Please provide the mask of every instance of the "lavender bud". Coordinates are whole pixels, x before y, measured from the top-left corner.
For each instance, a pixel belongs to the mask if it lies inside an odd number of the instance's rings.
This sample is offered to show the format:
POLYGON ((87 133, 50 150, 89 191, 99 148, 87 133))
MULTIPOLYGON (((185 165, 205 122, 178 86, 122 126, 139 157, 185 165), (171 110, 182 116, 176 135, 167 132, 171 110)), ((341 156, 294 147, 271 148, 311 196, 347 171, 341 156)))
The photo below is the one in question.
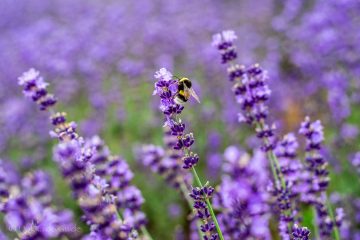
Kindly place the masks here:
POLYGON ((307 227, 301 227, 296 224, 294 224, 292 231, 293 240, 309 240, 310 232, 307 227))

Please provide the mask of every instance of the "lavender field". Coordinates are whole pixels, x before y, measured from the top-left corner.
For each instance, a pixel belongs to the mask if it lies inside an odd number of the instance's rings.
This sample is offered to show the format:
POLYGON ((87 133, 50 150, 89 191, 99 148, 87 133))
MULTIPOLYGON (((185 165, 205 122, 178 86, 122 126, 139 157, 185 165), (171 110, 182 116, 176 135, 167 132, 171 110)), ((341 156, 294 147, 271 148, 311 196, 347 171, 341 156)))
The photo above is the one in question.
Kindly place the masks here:
POLYGON ((356 0, 242 0, 154 1, 98 0, 0 0, 0 240, 14 239, 29 240, 48 239, 75 240, 266 240, 270 239, 295 240, 360 240, 360 2, 356 0))

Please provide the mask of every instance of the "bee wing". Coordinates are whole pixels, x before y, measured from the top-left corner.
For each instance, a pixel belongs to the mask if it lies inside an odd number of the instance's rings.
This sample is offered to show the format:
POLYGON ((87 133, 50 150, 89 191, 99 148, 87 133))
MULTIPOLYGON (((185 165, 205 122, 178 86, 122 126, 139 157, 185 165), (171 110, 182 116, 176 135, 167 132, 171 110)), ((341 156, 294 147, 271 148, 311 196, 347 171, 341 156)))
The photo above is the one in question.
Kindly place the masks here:
POLYGON ((189 92, 192 97, 199 103, 200 103, 200 100, 198 96, 195 91, 191 88, 187 90, 189 91, 189 92))

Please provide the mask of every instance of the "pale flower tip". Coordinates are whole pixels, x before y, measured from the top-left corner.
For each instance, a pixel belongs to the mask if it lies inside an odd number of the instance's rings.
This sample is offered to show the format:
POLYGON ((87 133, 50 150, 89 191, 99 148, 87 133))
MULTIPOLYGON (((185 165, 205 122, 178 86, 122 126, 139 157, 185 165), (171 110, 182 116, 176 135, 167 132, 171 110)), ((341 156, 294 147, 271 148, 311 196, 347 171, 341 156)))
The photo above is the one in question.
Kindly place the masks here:
POLYGON ((233 30, 225 30, 227 31, 223 31, 222 34, 223 37, 225 41, 227 41, 231 42, 237 39, 237 36, 233 30))
POLYGON ((232 42, 237 39, 237 36, 233 30, 225 30, 220 33, 214 34, 212 40, 212 44, 213 46, 217 46, 223 43, 224 42, 232 42))
POLYGON ((19 85, 23 85, 27 82, 31 80, 33 80, 37 78, 38 78, 38 77, 40 73, 40 72, 33 68, 28 69, 30 70, 24 72, 19 78, 18 76, 18 83, 19 85))
POLYGON ((215 34, 214 34, 212 38, 212 45, 215 46, 219 45, 221 42, 221 34, 219 33, 215 34))
POLYGON ((160 68, 162 69, 158 69, 160 70, 156 72, 154 76, 156 79, 168 81, 172 79, 173 76, 172 73, 165 68, 160 68))

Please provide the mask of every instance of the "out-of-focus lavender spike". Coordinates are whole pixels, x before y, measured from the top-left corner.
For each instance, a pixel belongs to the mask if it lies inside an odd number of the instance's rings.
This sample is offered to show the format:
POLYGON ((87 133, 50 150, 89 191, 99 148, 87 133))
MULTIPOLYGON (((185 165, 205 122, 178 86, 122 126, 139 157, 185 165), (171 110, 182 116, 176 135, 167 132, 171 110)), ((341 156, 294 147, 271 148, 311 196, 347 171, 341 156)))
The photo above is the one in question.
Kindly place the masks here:
POLYGON ((104 177, 106 174, 107 169, 108 165, 108 161, 111 155, 110 151, 103 141, 98 135, 92 137, 86 141, 90 148, 92 148, 96 150, 93 155, 91 159, 91 163, 95 165, 96 167, 94 171, 95 175, 102 177, 104 177))
POLYGON ((360 152, 358 152, 352 157, 351 161, 352 165, 356 168, 356 170, 360 175, 360 152))
POLYGON ((77 229, 71 212, 67 210, 60 210, 51 205, 52 201, 52 195, 50 192, 53 187, 51 183, 50 176, 46 173, 39 170, 34 172, 30 172, 23 178, 15 181, 14 176, 18 175, 13 168, 0 159, 0 169, 2 173, 0 180, 1 187, 8 189, 6 192, 2 191, 2 197, 0 201, 0 212, 4 214, 4 221, 7 227, 10 232, 16 232, 20 239, 42 239, 57 238, 62 236, 75 237, 77 229))
POLYGON ((137 187, 131 184, 134 175, 125 160, 119 156, 112 156, 108 148, 105 144, 104 141, 97 136, 95 136, 86 141, 87 146, 91 149, 96 149, 90 161, 94 168, 95 178, 102 193, 102 197, 106 202, 115 204, 117 208, 122 214, 124 222, 126 222, 124 229, 130 228, 139 231, 147 222, 145 214, 141 211, 141 207, 144 202, 141 192, 137 187))
POLYGON ((294 133, 290 133, 285 135, 281 141, 279 141, 274 151, 279 160, 281 170, 287 182, 293 186, 293 194, 299 194, 299 190, 297 186, 301 180, 301 175, 303 171, 303 164, 297 158, 297 150, 299 145, 294 133))
POLYGON ((29 173, 24 177, 23 178, 21 184, 27 195, 32 196, 38 199, 42 204, 46 206, 50 204, 52 200, 53 192, 53 186, 51 177, 50 177, 46 172, 39 170, 31 173, 29 173))
POLYGON ((152 145, 147 145, 141 146, 141 148, 137 150, 138 159, 146 166, 150 168, 154 172, 162 176, 169 185, 177 189, 181 188, 181 185, 189 188, 192 182, 190 173, 181 167, 182 161, 182 154, 180 150, 173 149, 177 142, 176 136, 171 135, 171 132, 166 128, 164 132, 164 140, 165 148, 160 147, 152 145))
POLYGON ((0 229, 0 240, 8 240, 9 239, 0 229))
POLYGON ((248 239, 252 237, 262 239, 266 239, 270 238, 270 233, 268 228, 270 213, 268 202, 270 201, 270 196, 266 190, 268 179, 267 164, 265 154, 260 150, 255 151, 253 158, 245 152, 234 146, 230 146, 225 150, 222 180, 220 185, 214 197, 214 207, 220 209, 219 221, 224 231, 225 239, 248 239))
POLYGON ((290 192, 282 193, 283 195, 281 198, 284 206, 289 206, 287 210, 290 214, 291 218, 286 218, 290 221, 295 223, 299 223, 301 219, 298 213, 300 209, 299 208, 300 197, 303 192, 304 194, 303 183, 304 167, 302 163, 297 158, 297 150, 299 146, 295 134, 289 133, 284 136, 282 140, 278 142, 277 146, 274 151, 279 160, 280 169, 286 181, 286 185, 292 190, 290 192))
POLYGON ((235 32, 231 30, 226 30, 228 31, 224 31, 221 33, 215 34, 213 37, 212 45, 218 48, 218 49, 221 53, 222 59, 222 63, 227 63, 237 58, 237 54, 235 48, 234 44, 233 46, 233 41, 237 39, 235 32))
POLYGON ((197 222, 197 218, 193 218, 192 220, 191 218, 190 227, 190 239, 195 240, 201 240, 201 236, 199 236, 197 222))
POLYGON ((313 197, 317 193, 325 192, 328 186, 329 182, 329 173, 327 169, 328 163, 323 157, 320 151, 322 143, 324 139, 323 127, 320 121, 311 122, 309 117, 306 117, 302 123, 300 128, 299 133, 305 136, 306 140, 306 150, 307 154, 306 159, 306 166, 307 170, 310 174, 311 185, 309 186, 308 193, 310 193, 309 197, 313 197))
POLYGON ((359 129, 356 125, 352 124, 344 123, 346 124, 343 124, 340 130, 340 133, 341 137, 347 141, 351 141, 357 138, 359 134, 359 129))
MULTIPOLYGON (((325 238, 330 237, 333 230, 335 230, 335 234, 338 234, 338 227, 336 219, 332 219, 331 210, 329 206, 326 191, 329 184, 329 180, 328 162, 324 158, 321 152, 322 145, 324 140, 323 126, 319 120, 312 122, 308 116, 302 123, 298 132, 306 137, 306 168, 307 174, 305 179, 306 187, 303 195, 302 193, 302 201, 306 202, 314 206, 316 210, 318 219, 318 223, 321 237, 325 238)), ((341 224, 343 216, 339 210, 339 219, 338 223, 341 224)))
POLYGON ((47 110, 56 104, 56 100, 53 95, 49 94, 46 89, 48 85, 49 84, 45 82, 42 77, 41 77, 39 72, 32 68, 19 77, 18 81, 19 85, 23 87, 23 92, 26 97, 30 98, 40 106, 40 110, 47 110))
POLYGON ((24 92, 25 96, 30 96, 34 101, 40 105, 41 110, 45 110, 51 112, 50 120, 55 129, 49 133, 60 141, 54 151, 55 160, 58 164, 63 175, 68 182, 72 189, 73 193, 84 213, 83 218, 90 227, 94 231, 101 236, 118 239, 127 239, 133 228, 139 229, 145 224, 146 220, 144 214, 139 211, 141 205, 144 201, 139 190, 133 186, 129 186, 125 187, 132 178, 132 173, 126 168, 127 164, 123 160, 115 159, 107 160, 103 158, 110 158, 108 150, 103 144, 101 140, 96 137, 88 141, 86 141, 76 133, 76 123, 72 122, 67 122, 66 113, 59 112, 55 113, 50 109, 55 103, 53 96, 49 94, 46 90, 47 85, 36 70, 32 69, 19 78, 19 84, 24 87, 24 92), (126 217, 132 225, 126 225, 118 212, 117 207, 122 207, 127 213, 126 217), (124 181, 122 191, 115 191, 114 186, 115 180, 111 181, 111 177, 124 181), (108 161, 105 173, 104 168, 105 160, 108 161), (108 189, 113 190, 108 194, 108 189), (96 165, 100 166, 96 171, 96 165))
POLYGON ((345 213, 343 208, 337 208, 335 211, 335 224, 339 227, 341 227, 345 216, 345 213))
POLYGON ((73 191, 74 196, 78 201, 78 203, 84 212, 85 214, 83 218, 93 229, 107 236, 117 236, 121 233, 120 229, 122 224, 120 219, 117 218, 116 208, 115 205, 103 197, 106 192, 107 185, 105 180, 93 174, 94 168, 90 161, 92 154, 92 149, 84 147, 84 143, 79 142, 77 139, 73 139, 66 142, 60 143, 55 151, 55 156, 63 175, 68 181, 73 191))
MULTIPOLYGON (((112 156, 108 148, 105 144, 98 136, 89 139, 89 145, 97 149, 97 152, 91 160, 92 164, 94 164, 95 173, 97 172, 103 177, 96 177, 102 181, 104 186, 103 193, 103 197, 107 202, 114 203, 119 211, 123 214, 124 221, 129 228, 139 231, 147 222, 145 214, 141 211, 141 207, 144 202, 141 192, 137 187, 131 184, 131 180, 133 179, 133 174, 125 160, 118 156, 112 156)), ((123 229, 127 229, 125 225, 123 229)), ((130 234, 133 234, 132 230, 130 234)))
POLYGON ((131 180, 132 180, 134 175, 130 169, 128 165, 124 159, 118 156, 110 156, 108 159, 106 171, 106 176, 110 179, 109 182, 109 192, 116 195, 116 192, 120 190, 124 189, 130 185, 131 180))
POLYGON ((143 145, 136 149, 136 151, 137 159, 145 166, 151 169, 152 172, 157 173, 162 173, 163 171, 161 165, 160 167, 160 163, 165 156, 165 152, 163 148, 159 146, 151 145, 143 145))

